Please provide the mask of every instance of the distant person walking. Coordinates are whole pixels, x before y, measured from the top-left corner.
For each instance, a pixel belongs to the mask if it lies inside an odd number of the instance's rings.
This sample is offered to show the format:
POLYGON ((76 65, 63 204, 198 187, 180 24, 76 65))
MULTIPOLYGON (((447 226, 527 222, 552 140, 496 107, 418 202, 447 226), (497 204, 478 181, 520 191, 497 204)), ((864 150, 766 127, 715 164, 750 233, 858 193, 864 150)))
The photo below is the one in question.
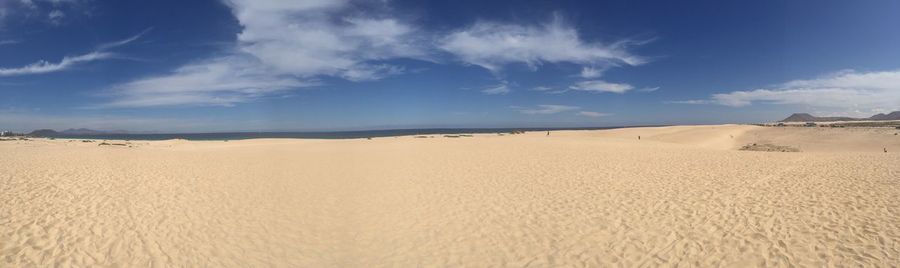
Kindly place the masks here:
POLYGON ((638 140, 641 140, 641 136, 639 134, 638 136, 638 140))
POLYGON ((546 136, 550 136, 550 131, 547 131, 547 132, 546 136))
POLYGON ((887 152, 886 146, 883 150, 884 150, 884 153, 888 153, 887 152))

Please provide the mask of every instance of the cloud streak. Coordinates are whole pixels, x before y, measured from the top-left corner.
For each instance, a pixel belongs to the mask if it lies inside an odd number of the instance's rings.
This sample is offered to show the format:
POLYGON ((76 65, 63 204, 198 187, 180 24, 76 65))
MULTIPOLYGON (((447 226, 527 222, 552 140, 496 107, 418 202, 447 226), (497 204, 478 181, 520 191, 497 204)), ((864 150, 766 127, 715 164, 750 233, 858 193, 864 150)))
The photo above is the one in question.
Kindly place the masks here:
MULTIPOLYGON (((323 77, 334 77, 356 82, 376 80, 406 73, 406 69, 391 60, 408 59, 432 62, 444 62, 441 57, 450 56, 459 62, 483 67, 496 73, 505 65, 519 63, 535 68, 545 63, 570 63, 584 65, 582 77, 597 77, 609 66, 638 65, 645 63, 646 59, 628 53, 628 47, 639 43, 627 40, 612 43, 590 42, 581 39, 576 29, 557 18, 548 23, 533 26, 483 22, 443 35, 426 32, 412 24, 370 7, 363 12, 349 0, 280 1, 276 0, 223 0, 242 27, 233 48, 221 56, 194 61, 169 73, 139 79, 112 87, 102 95, 110 100, 96 107, 139 107, 201 105, 232 105, 274 95, 284 94, 289 90, 314 85, 323 77), (167 90, 151 90, 145 85, 154 85, 167 90), (231 85, 225 90, 220 84, 231 85)), ((498 84, 481 90, 486 95, 502 95, 511 92, 510 84, 498 77, 498 84)), ((625 92, 618 87, 609 92, 625 92)))
POLYGON ((115 86, 101 94, 114 100, 92 108, 113 108, 167 106, 185 105, 202 106, 231 106, 235 104, 251 101, 265 96, 295 88, 313 85, 313 82, 305 82, 289 77, 273 74, 259 65, 254 58, 234 56, 183 66, 168 74, 140 79, 115 86))
POLYGON ((456 56, 464 63, 480 66, 493 72, 498 72, 506 65, 516 63, 525 64, 534 70, 544 63, 571 63, 585 65, 639 65, 645 63, 645 59, 628 53, 626 49, 632 42, 626 40, 610 44, 606 44, 598 42, 586 42, 581 39, 576 29, 566 24, 560 19, 556 18, 550 22, 539 26, 528 26, 490 22, 479 22, 468 28, 454 32, 439 41, 439 48, 456 56))
POLYGON ((534 108, 518 108, 520 113, 532 115, 542 115, 555 114, 563 112, 579 110, 581 108, 577 106, 560 105, 546 104, 541 104, 534 108))
POLYGON ((80 55, 63 57, 59 62, 50 62, 45 60, 41 60, 24 66, 11 68, 0 68, 0 77, 7 76, 15 76, 28 75, 43 74, 62 71, 75 67, 77 65, 90 62, 113 58, 115 54, 107 51, 107 50, 127 44, 136 40, 148 31, 145 31, 137 35, 120 41, 100 45, 95 51, 80 55))
POLYGON ((507 82, 506 81, 502 81, 502 83, 497 85, 491 86, 480 91, 483 93, 489 95, 502 95, 511 92, 511 90, 507 82))
POLYGON ((397 19, 374 14, 358 15, 349 11, 354 7, 347 1, 334 0, 288 1, 266 0, 225 0, 243 29, 238 35, 235 47, 226 55, 195 61, 166 74, 144 78, 115 86, 102 93, 111 100, 96 107, 129 108, 167 106, 228 106, 286 93, 290 90, 316 85, 319 77, 330 76, 358 82, 376 80, 406 72, 405 67, 388 64, 383 61, 400 58, 430 60, 417 29, 397 19))
POLYGON ((599 117, 603 117, 611 115, 611 114, 595 112, 591 111, 581 111, 577 113, 577 115, 589 117, 593 117, 595 118, 599 117))
POLYGON ((59 62, 53 63, 42 60, 25 66, 13 68, 0 68, 0 76, 15 76, 24 75, 41 74, 61 71, 71 68, 77 64, 95 61, 109 58, 114 54, 103 52, 96 52, 70 57, 65 57, 61 60, 59 62))
POLYGON ((591 79, 598 78, 602 75, 604 70, 592 67, 583 67, 581 73, 580 72, 580 77, 587 79, 591 79))
POLYGON ((375 17, 379 14, 357 15, 349 15, 345 12, 353 7, 345 1, 304 1, 297 3, 290 1, 264 0, 233 0, 226 1, 244 29, 238 36, 238 50, 257 58, 264 65, 273 71, 300 77, 335 76, 355 81, 374 80, 397 73, 398 67, 384 64, 372 64, 371 61, 379 61, 399 58, 428 59, 427 51, 422 47, 424 40, 420 40, 417 29, 395 18, 383 17, 375 17))
POLYGON ((628 84, 618 83, 612 83, 600 80, 591 80, 587 81, 583 81, 569 87, 572 90, 592 92, 605 92, 616 93, 621 94, 634 89, 634 86, 628 84))
POLYGON ((592 111, 588 111, 582 110, 582 108, 578 106, 563 105, 553 104, 542 104, 535 107, 529 108, 514 106, 509 107, 515 109, 520 113, 530 115, 549 115, 570 112, 574 112, 574 115, 578 116, 596 118, 610 116, 611 114, 592 111))
POLYGON ((671 103, 694 104, 714 104, 735 107, 743 107, 758 104, 796 105, 840 111, 862 110, 881 111, 891 111, 900 108, 900 70, 868 72, 859 72, 851 70, 846 70, 812 79, 791 81, 765 88, 714 94, 707 99, 676 101, 671 103))
POLYGON ((8 17, 25 20, 36 19, 46 19, 46 22, 58 26, 67 15, 60 9, 65 9, 69 10, 78 8, 83 1, 75 0, 0 0, 0 30, 4 25, 4 20, 8 17))

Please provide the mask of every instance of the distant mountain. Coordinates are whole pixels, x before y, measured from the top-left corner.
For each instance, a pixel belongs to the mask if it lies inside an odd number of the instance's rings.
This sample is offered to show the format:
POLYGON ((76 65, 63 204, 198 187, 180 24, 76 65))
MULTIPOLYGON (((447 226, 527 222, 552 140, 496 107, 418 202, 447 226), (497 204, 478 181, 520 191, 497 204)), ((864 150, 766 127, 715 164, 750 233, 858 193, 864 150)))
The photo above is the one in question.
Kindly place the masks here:
POLYGON ((782 122, 812 122, 835 121, 848 121, 861 120, 857 119, 848 117, 818 117, 811 115, 807 113, 796 113, 780 121, 782 122))
POLYGON ((87 135, 102 134, 106 134, 106 132, 94 130, 83 128, 79 128, 77 129, 68 129, 60 132, 61 134, 70 135, 87 135))
POLYGON ((891 113, 887 114, 880 113, 869 118, 869 120, 900 120, 900 111, 896 111, 891 113))
POLYGON ((811 115, 807 113, 795 113, 784 119, 778 122, 818 122, 841 121, 853 121, 872 120, 876 121, 885 120, 900 120, 900 111, 896 111, 888 114, 878 114, 868 118, 835 117, 819 117, 811 115))
POLYGON ((42 129, 38 130, 35 130, 27 134, 27 136, 36 137, 51 137, 58 136, 59 132, 56 131, 51 129, 42 129))
POLYGON ((123 130, 107 131, 94 130, 90 129, 82 128, 75 129, 67 129, 59 132, 51 129, 42 129, 33 131, 27 135, 37 137, 55 137, 71 135, 93 135, 116 134, 128 134, 129 132, 123 130))

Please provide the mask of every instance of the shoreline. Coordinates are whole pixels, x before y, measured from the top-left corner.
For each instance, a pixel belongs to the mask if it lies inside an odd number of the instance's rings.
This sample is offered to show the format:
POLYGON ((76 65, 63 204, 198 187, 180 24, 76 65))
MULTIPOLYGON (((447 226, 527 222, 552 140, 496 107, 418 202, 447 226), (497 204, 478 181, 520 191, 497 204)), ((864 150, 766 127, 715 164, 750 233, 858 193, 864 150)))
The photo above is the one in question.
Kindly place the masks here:
POLYGON ((104 140, 132 140, 143 141, 179 139, 200 141, 205 140, 217 141, 222 140, 238 140, 274 138, 297 139, 357 139, 427 135, 481 134, 494 134, 498 133, 546 131, 579 131, 600 130, 626 128, 651 127, 663 127, 667 125, 648 125, 646 126, 583 127, 561 128, 545 128, 541 127, 529 128, 434 128, 412 129, 392 129, 345 131, 282 132, 222 132, 200 133, 161 133, 139 134, 74 134, 70 135, 62 134, 50 136, 36 136, 32 138, 81 139, 104 140))

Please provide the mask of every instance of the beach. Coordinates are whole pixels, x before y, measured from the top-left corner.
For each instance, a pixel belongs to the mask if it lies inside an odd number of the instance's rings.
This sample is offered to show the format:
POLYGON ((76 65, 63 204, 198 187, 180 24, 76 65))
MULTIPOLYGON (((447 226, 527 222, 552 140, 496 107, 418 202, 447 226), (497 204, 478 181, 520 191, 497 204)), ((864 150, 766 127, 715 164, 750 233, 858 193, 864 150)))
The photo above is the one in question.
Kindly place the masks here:
POLYGON ((612 267, 683 266, 900 266, 900 139, 895 128, 818 128, 717 125, 658 127, 573 131, 530 132, 514 135, 476 134, 471 137, 409 136, 337 140, 309 139, 260 139, 221 141, 106 141, 43 139, 0 141, 0 267, 60 266, 189 267, 398 267, 471 266, 538 267, 565 266, 612 267), (794 148, 796 152, 740 150, 761 145, 794 148))

